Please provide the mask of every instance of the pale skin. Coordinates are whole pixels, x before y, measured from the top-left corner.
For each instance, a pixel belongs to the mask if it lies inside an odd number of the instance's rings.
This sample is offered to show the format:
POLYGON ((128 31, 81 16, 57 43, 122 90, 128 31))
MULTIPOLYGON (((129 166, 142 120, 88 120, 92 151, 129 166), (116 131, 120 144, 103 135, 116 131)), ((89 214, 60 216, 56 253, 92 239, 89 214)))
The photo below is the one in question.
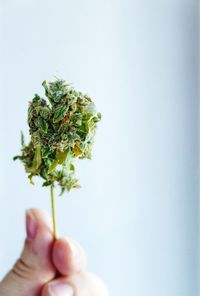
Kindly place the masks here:
POLYGON ((21 256, 11 270, 0 283, 0 296, 85 296, 108 296, 107 290, 103 282, 94 274, 86 271, 86 257, 84 252, 78 243, 70 238, 61 238, 54 240, 51 220, 47 214, 38 209, 32 209, 27 211, 26 218, 26 226, 27 236, 21 256))

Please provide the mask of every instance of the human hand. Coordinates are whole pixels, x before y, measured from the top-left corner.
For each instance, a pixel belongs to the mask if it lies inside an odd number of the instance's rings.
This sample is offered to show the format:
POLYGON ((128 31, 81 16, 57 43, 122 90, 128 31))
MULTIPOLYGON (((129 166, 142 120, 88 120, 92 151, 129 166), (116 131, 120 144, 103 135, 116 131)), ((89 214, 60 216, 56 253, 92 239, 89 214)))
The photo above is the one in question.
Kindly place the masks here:
POLYGON ((54 241, 51 220, 47 214, 38 209, 32 209, 27 211, 26 218, 26 224, 27 236, 23 250, 20 258, 16 263, 13 268, 2 281, 0 284, 0 296, 85 296, 107 296, 108 293, 102 281, 94 274, 86 272, 86 257, 81 247, 74 240, 67 238, 61 238, 54 241))

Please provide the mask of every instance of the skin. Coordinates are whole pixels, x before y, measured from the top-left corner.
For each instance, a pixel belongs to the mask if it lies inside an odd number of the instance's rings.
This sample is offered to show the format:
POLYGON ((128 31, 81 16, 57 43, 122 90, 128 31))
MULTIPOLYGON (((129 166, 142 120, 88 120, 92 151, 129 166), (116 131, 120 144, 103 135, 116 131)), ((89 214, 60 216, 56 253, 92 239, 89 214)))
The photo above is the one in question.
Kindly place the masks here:
POLYGON ((27 211, 26 218, 27 237, 25 241, 24 248, 20 257, 12 269, 0 283, 0 295, 3 296, 61 296, 108 296, 107 290, 103 282, 95 275, 86 271, 86 257, 84 251, 78 243, 70 238, 60 238, 55 241, 53 237, 52 225, 51 220, 47 214, 38 209, 32 209, 27 211))

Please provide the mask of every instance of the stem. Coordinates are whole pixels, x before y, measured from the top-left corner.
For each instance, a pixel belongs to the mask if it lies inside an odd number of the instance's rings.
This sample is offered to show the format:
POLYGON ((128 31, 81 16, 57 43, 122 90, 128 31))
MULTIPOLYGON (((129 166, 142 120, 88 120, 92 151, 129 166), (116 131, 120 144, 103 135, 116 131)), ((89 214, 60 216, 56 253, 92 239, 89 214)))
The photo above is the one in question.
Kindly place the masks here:
POLYGON ((57 239, 57 235, 56 220, 56 212, 55 203, 54 190, 54 186, 52 183, 50 190, 51 188, 51 200, 52 214, 53 226, 53 230, 54 238, 57 239))

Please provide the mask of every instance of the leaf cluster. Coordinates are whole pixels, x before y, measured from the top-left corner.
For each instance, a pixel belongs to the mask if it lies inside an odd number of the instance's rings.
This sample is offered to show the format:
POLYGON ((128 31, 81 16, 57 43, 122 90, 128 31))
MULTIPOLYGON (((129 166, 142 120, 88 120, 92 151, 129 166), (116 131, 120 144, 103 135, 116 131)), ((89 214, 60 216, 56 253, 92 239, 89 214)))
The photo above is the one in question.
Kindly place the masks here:
POLYGON ((66 84, 64 80, 56 79, 55 81, 47 83, 45 80, 42 84, 45 90, 46 98, 42 98, 37 93, 29 104, 28 111, 28 122, 31 141, 27 146, 24 141, 24 137, 22 132, 21 141, 22 146, 21 153, 13 159, 19 159, 23 162, 25 169, 32 184, 33 184, 32 177, 37 176, 44 178, 43 186, 49 186, 56 183, 61 187, 61 194, 74 188, 79 188, 78 180, 75 176, 75 172, 74 159, 91 159, 91 152, 97 125, 101 118, 101 114, 97 112, 94 103, 91 98, 87 95, 75 90, 71 85, 66 84))

